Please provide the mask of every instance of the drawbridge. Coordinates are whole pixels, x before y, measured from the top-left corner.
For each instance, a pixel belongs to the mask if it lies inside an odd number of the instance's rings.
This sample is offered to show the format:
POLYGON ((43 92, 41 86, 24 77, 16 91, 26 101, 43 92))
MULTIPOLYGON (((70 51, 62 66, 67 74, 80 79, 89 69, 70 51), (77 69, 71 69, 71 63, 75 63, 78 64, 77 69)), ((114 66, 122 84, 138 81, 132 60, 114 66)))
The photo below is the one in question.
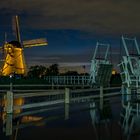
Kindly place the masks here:
POLYGON ((121 41, 122 39, 122 43, 124 50, 125 54, 122 58, 121 62, 119 65, 121 71, 122 87, 122 102, 123 110, 121 114, 121 123, 123 130, 124 128, 124 133, 127 137, 127 139, 130 139, 131 134, 133 134, 137 129, 137 131, 140 130, 140 89, 140 51, 136 38, 131 38, 123 37, 122 35, 121 41), (131 49, 129 48, 133 48, 133 50, 131 49))
POLYGON ((104 44, 97 42, 94 53, 93 57, 91 61, 90 76, 90 83, 93 87, 94 85, 101 86, 99 85, 107 86, 109 83, 112 71, 113 66, 110 61, 109 59, 109 55, 110 45, 108 44, 104 44))
POLYGON ((97 42, 94 52, 93 58, 92 58, 91 62, 91 66, 89 75, 73 76, 46 76, 45 79, 46 80, 48 84, 57 85, 75 85, 95 87, 104 86, 109 86, 109 84, 112 72, 113 64, 112 65, 110 59, 109 61, 110 45, 108 44, 104 44, 97 42), (100 56, 99 54, 99 50, 102 54, 100 56))

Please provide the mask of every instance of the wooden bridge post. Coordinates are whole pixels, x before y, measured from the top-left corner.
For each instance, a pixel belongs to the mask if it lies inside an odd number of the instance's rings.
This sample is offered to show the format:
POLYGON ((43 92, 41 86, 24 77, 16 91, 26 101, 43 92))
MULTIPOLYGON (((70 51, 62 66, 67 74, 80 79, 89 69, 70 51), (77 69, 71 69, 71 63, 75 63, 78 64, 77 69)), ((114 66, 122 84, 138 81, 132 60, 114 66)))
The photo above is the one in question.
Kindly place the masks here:
POLYGON ((11 81, 10 86, 10 90, 12 93, 13 89, 13 83, 11 81))
POLYGON ((5 98, 6 104, 5 104, 6 118, 6 123, 5 121, 6 125, 6 136, 12 135, 12 120, 13 106, 13 92, 11 91, 7 91, 5 98))
POLYGON ((13 92, 11 91, 7 91, 6 98, 6 105, 5 109, 6 107, 6 112, 7 114, 12 113, 13 113, 13 92))
POLYGON ((65 88, 65 120, 69 119, 69 110, 70 96, 70 89, 69 88, 65 88))
POLYGON ((103 110, 103 105, 104 101, 103 96, 103 86, 100 86, 100 110, 103 110))
POLYGON ((13 121, 12 117, 13 119, 12 114, 7 114, 6 117, 6 136, 8 136, 12 135, 12 130, 13 128, 12 119, 13 121))
POLYGON ((70 89, 69 88, 65 88, 65 104, 69 104, 70 102, 70 89))

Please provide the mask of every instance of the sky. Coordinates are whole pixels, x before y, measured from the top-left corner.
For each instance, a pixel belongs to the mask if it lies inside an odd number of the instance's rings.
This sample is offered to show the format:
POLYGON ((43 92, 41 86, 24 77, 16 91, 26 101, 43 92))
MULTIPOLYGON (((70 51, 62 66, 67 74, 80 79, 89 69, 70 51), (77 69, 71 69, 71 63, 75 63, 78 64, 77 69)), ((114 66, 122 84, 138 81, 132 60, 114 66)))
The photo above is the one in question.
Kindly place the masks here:
POLYGON ((118 54, 120 51, 120 45, 121 47, 120 39, 121 35, 131 36, 136 36, 139 42, 140 36, 140 1, 138 0, 5 0, 0 2, 0 44, 2 45, 4 41, 4 33, 6 32, 8 41, 15 39, 12 29, 12 16, 18 14, 20 19, 20 27, 21 37, 22 41, 31 39, 40 38, 47 38, 48 42, 48 46, 30 48, 24 50, 26 62, 28 66, 39 64, 46 65, 50 64, 57 63, 62 66, 81 66, 85 65, 89 68, 96 44, 97 41, 104 43, 110 43, 112 48, 111 55, 111 60, 115 66, 121 58, 118 54))

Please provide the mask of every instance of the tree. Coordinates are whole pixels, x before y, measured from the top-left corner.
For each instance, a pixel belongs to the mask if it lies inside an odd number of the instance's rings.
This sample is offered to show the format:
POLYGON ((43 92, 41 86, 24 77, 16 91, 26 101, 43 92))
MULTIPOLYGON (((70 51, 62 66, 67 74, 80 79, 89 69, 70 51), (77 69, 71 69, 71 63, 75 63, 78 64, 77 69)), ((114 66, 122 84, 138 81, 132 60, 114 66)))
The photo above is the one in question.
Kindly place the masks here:
POLYGON ((37 78, 41 78, 45 76, 55 76, 59 74, 58 64, 53 64, 48 68, 44 67, 46 66, 38 65, 32 66, 29 68, 28 77, 37 78))
POLYGON ((64 75, 72 76, 76 76, 79 75, 77 71, 67 71, 64 75))
POLYGON ((55 76, 59 74, 58 64, 52 64, 48 69, 47 67, 46 74, 47 75, 55 76))
POLYGON ((32 66, 29 68, 28 77, 37 78, 41 78, 45 75, 46 71, 46 67, 41 65, 35 65, 37 66, 32 66))

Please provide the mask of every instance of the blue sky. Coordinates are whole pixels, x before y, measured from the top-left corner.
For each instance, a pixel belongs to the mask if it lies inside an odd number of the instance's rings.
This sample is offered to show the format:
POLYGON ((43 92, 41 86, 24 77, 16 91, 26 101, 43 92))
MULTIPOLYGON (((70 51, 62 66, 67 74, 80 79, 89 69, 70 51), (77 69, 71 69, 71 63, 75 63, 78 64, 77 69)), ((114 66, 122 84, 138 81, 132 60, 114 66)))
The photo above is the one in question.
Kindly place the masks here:
POLYGON ((95 46, 97 41, 105 43, 110 43, 112 47, 112 60, 114 64, 118 63, 120 57, 117 53, 119 52, 120 46, 120 37, 122 34, 130 36, 136 36, 139 41, 140 25, 140 11, 139 4, 140 6, 140 1, 136 0, 84 0, 32 0, 7 0, 0 2, 0 34, 1 46, 4 41, 4 32, 7 32, 7 40, 9 41, 14 39, 12 31, 12 16, 16 14, 20 15, 20 24, 21 36, 22 40, 26 40, 43 37, 47 38, 49 45, 42 47, 36 47, 29 49, 25 49, 25 55, 26 61, 29 66, 31 65, 40 64, 47 65, 53 63, 57 63, 61 65, 87 65, 89 66, 93 53, 95 46))

